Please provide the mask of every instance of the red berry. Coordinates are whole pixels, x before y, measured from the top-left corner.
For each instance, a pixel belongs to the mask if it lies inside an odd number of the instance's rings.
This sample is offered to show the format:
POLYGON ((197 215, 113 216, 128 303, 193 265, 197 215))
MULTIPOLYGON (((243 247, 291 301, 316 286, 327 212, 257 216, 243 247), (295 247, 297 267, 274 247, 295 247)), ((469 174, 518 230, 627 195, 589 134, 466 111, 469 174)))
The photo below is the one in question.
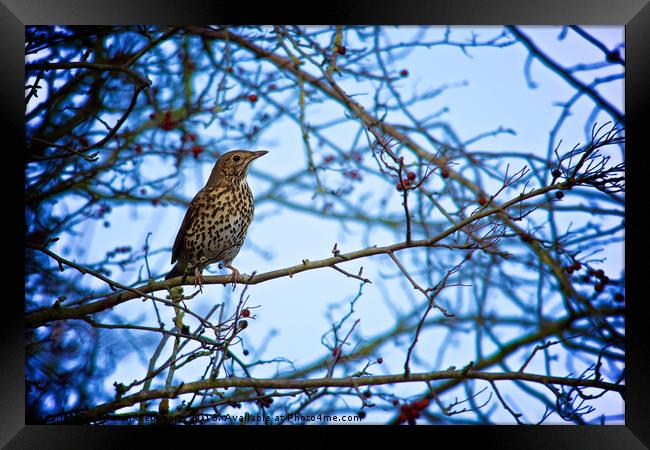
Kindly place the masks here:
POLYGON ((624 300, 624 295, 621 293, 616 293, 614 297, 614 300, 617 302, 623 302, 624 300))
POLYGON ((401 412, 398 417, 398 421, 401 423, 407 421, 408 418, 404 412, 401 412))
POLYGON ((338 357, 340 353, 340 349, 337 347, 336 347, 332 349, 332 353, 333 357, 338 357))
POLYGON ((333 161, 334 161, 335 157, 332 155, 328 155, 324 157, 324 161, 325 163, 329 163, 333 161))
POLYGON ((573 266, 569 266, 565 267, 565 269, 566 273, 571 274, 575 271, 574 270, 573 266))
POLYGON ((136 154, 140 154, 142 152, 142 148, 141 144, 136 144, 134 150, 136 154))
POLYGON ((411 185, 411 181, 410 183, 409 179, 403 179, 402 182, 401 182, 404 187, 409 187, 411 185))
POLYGON ((408 180, 412 180, 411 181, 415 180, 416 176, 417 175, 413 172, 408 172, 407 175, 408 180))
POLYGON ((245 320, 240 320, 239 322, 239 326, 242 330, 243 329, 247 328, 248 324, 249 323, 245 320))
POLYGON ((399 191, 403 191, 404 189, 404 187, 401 182, 398 182, 396 185, 396 189, 399 191))
POLYGON ((481 206, 482 206, 486 205, 487 201, 487 198, 485 196, 481 196, 478 201, 481 206))
POLYGON ((366 412, 364 411, 359 411, 358 416, 359 418, 364 419, 366 416, 366 412))
POLYGON ((363 395, 365 398, 369 398, 373 395, 372 394, 370 390, 366 390, 363 394, 363 395))
POLYGON ((581 263, 579 261, 575 260, 573 264, 573 269, 576 270, 576 271, 581 269, 582 267, 581 263))
POLYGON ((198 157, 204 150, 204 148, 202 146, 194 145, 191 150, 195 159, 198 159, 198 157))
POLYGON ((81 136, 79 139, 79 143, 83 146, 85 147, 88 146, 89 143, 87 138, 85 136, 81 136))
POLYGON ((604 271, 602 269, 598 269, 595 273, 596 277, 601 278, 604 276, 604 271))
POLYGON ((269 85, 268 88, 269 90, 273 90, 277 89, 277 85, 273 83, 269 85))
POLYGON ((249 317, 250 315, 250 310, 247 308, 243 310, 241 314, 244 317, 249 317))
POLYGON ((337 49, 338 54, 343 55, 346 53, 346 47, 344 46, 339 46, 337 49))
POLYGON ((393 406, 398 406, 399 404, 399 400, 395 399, 393 399, 392 402, 393 406))
POLYGON ((564 197, 564 193, 562 191, 558 191, 555 193, 555 197, 559 200, 560 200, 564 197))
POLYGON ((609 277, 605 276, 604 276, 600 278, 601 283, 605 285, 609 283, 610 281, 609 277))
POLYGON ((384 358, 381 357, 377 358, 376 362, 379 364, 382 364, 383 363, 383 359, 384 358))
POLYGON ((190 140, 194 142, 194 140, 195 142, 197 137, 196 134, 191 132, 192 133, 188 133, 188 135, 187 135, 190 140))
POLYGON ((409 74, 408 70, 407 69, 403 69, 400 71, 400 75, 403 77, 407 77, 409 74))
POLYGON ((559 178, 561 175, 561 171, 558 169, 554 169, 551 173, 554 178, 559 178))
POLYGON ((445 168, 443 168, 441 172, 441 177, 445 179, 449 177, 449 171, 445 168))
POLYGON ((604 284, 600 283, 597 283, 594 287, 595 291, 599 293, 603 291, 604 289, 604 284))
POLYGON ((257 95, 253 94, 251 94, 248 96, 248 100, 252 103, 255 103, 258 99, 257 95))

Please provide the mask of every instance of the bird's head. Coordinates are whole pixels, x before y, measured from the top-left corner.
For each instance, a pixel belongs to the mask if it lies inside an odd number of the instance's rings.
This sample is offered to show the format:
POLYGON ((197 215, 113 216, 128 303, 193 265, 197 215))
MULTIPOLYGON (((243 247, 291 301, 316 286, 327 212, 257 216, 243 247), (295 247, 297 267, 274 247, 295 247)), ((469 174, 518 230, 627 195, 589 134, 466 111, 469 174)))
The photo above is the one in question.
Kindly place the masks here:
POLYGON ((245 177, 249 166, 252 161, 268 153, 268 151, 256 151, 234 150, 224 154, 220 157, 215 165, 211 178, 214 176, 221 177, 245 177))

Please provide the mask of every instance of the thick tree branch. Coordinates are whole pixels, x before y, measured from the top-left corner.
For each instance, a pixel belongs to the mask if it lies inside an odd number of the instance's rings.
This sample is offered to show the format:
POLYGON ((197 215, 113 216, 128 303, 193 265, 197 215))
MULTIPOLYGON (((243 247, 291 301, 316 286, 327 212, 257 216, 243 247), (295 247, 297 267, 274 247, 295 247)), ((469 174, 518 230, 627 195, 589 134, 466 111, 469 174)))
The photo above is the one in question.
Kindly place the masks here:
POLYGON ((70 417, 70 421, 74 423, 91 421, 100 419, 105 415, 122 408, 142 402, 156 399, 175 398, 181 395, 219 388, 292 389, 315 389, 329 387, 345 387, 358 388, 364 386, 383 385, 399 383, 424 382, 448 379, 461 381, 470 379, 492 381, 505 381, 520 380, 545 385, 554 384, 558 385, 585 388, 592 388, 623 393, 625 389, 625 385, 589 379, 574 378, 551 376, 518 372, 500 372, 496 373, 462 369, 423 373, 337 378, 299 379, 261 379, 232 377, 223 379, 207 380, 185 383, 165 389, 159 389, 139 392, 105 404, 94 407, 70 417))

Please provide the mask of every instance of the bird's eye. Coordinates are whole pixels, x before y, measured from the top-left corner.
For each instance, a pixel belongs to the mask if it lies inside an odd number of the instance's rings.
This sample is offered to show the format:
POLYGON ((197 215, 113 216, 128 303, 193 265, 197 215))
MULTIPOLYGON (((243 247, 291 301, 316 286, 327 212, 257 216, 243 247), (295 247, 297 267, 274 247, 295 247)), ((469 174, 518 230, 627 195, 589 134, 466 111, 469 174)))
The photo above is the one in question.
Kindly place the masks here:
POLYGON ((233 160, 236 162, 240 161, 241 157, 237 155, 235 156, 233 156, 233 160))

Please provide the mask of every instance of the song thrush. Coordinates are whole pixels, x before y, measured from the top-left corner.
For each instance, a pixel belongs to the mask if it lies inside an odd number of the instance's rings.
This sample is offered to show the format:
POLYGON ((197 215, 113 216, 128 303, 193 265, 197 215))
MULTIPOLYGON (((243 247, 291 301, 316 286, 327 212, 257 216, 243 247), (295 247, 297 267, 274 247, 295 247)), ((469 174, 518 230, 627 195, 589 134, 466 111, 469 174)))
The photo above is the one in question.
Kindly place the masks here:
POLYGON ((206 184, 191 201, 173 245, 171 262, 176 264, 164 279, 169 279, 194 273, 195 283, 202 289, 202 271, 206 266, 219 261, 232 271, 232 281, 236 284, 240 272, 230 264, 241 249, 248 228, 253 218, 254 210, 253 197, 246 179, 249 166, 252 161, 266 154, 268 151, 255 151, 235 150, 223 154, 216 163, 206 184))

